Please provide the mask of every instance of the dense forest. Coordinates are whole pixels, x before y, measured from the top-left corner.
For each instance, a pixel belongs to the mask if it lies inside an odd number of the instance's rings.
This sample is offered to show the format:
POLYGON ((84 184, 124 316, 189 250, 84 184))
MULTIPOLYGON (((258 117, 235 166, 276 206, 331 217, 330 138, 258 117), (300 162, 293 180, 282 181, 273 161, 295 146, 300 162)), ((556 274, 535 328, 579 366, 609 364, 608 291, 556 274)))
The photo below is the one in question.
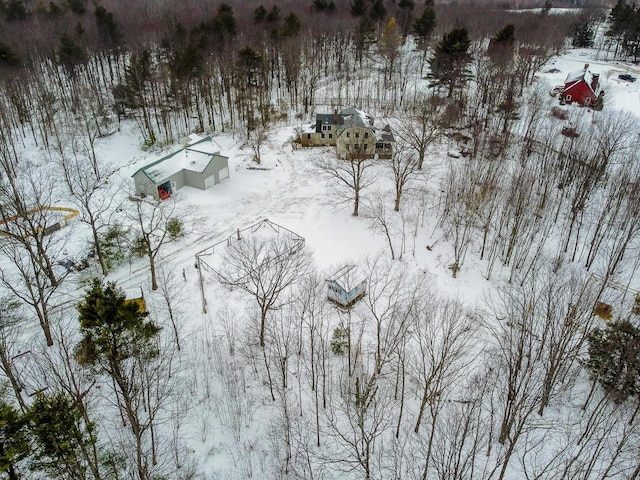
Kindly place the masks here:
POLYGON ((0 4, 0 234, 0 410, 0 477, 12 480, 26 478, 162 480, 171 478, 560 479, 640 479, 640 328, 640 296, 632 290, 640 262, 639 119, 607 108, 607 96, 596 109, 562 108, 535 76, 551 58, 570 47, 595 48, 610 60, 636 61, 640 36, 637 6, 620 1, 613 9, 591 6, 557 13, 550 2, 520 12, 503 3, 489 5, 380 0, 118 2, 4 0, 0 4), (188 248, 185 238, 203 233, 190 207, 178 201, 117 201, 123 189, 98 146, 126 125, 135 124, 145 150, 163 149, 190 133, 233 133, 260 156, 265 132, 352 104, 392 119, 399 147, 384 166, 365 159, 312 158, 309 163, 319 178, 342 182, 347 200, 363 198, 362 217, 387 238, 390 256, 362 261, 369 284, 364 298, 351 309, 338 310, 326 303, 325 284, 308 251, 279 238, 237 242, 226 252, 207 321, 196 329, 185 305, 194 303, 185 274, 170 277, 163 255, 170 249, 188 248), (486 281, 496 284, 492 295, 477 306, 439 293, 405 260, 430 223, 452 255, 448 269, 454 278, 465 274, 472 258, 486 281), (71 266, 57 260, 72 245, 71 234, 48 229, 50 206, 63 195, 78 213, 87 258, 71 266), (131 259, 145 263, 150 279, 146 306, 133 302, 106 275, 120 272, 131 259), (429 167, 444 140, 461 152, 436 178, 429 167), (393 186, 381 202, 365 189, 376 168, 393 186), (206 464, 217 451, 226 453, 225 466, 206 464), (246 306, 241 312, 224 307, 230 298, 246 306), (384 209, 388 199, 397 217, 384 209), (38 159, 24 153, 35 148, 38 159))

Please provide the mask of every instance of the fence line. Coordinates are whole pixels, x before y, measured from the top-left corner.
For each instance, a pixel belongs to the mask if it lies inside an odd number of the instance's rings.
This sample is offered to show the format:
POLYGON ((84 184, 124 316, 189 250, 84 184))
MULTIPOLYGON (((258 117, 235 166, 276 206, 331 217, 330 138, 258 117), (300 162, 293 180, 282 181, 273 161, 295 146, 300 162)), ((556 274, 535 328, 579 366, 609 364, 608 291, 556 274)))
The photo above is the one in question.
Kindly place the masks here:
POLYGON ((285 254, 289 255, 297 253, 304 245, 305 239, 301 236, 290 230, 267 219, 261 221, 242 229, 237 229, 235 233, 219 241, 199 252, 195 254, 198 272, 201 294, 202 309, 203 313, 207 313, 207 303, 204 288, 203 268, 218 274, 215 269, 204 260, 203 257, 214 255, 216 248, 222 245, 229 247, 235 242, 242 240, 244 232, 254 233, 259 229, 263 227, 270 228, 279 234, 283 231, 292 239, 296 242, 289 250, 267 261, 277 260, 280 257, 285 254))

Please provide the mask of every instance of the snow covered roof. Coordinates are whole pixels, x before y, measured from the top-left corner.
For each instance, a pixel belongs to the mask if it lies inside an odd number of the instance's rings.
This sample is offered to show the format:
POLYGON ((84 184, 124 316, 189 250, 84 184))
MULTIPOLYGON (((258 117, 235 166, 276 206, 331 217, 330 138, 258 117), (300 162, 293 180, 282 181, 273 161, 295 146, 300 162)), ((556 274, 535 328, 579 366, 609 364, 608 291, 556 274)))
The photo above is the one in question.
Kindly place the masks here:
POLYGON ((148 178, 154 183, 158 183, 183 170, 187 170, 202 173, 212 160, 215 155, 220 155, 220 150, 217 144, 214 143, 210 136, 205 137, 201 137, 196 134, 191 134, 188 138, 188 142, 185 147, 166 156, 138 170, 134 174, 143 171, 148 178))
POLYGON ((360 271, 356 265, 351 265, 347 264, 338 270, 329 278, 325 281, 338 285, 347 292, 349 292, 359 286, 366 278, 360 271))
POLYGON ((379 140, 386 142, 394 142, 395 140, 390 126, 388 124, 381 130, 377 131, 376 139, 379 140))
POLYGON ((374 119, 369 114, 354 107, 350 107, 342 110, 340 114, 344 119, 345 126, 353 127, 373 127, 374 123, 374 119))
POLYGON ((595 74, 589 70, 589 65, 587 64, 584 69, 576 71, 570 72, 567 76, 565 82, 565 92, 581 82, 584 81, 595 94, 594 82, 595 80, 596 87, 599 78, 599 74, 595 74))
POLYGON ((315 124, 305 124, 301 126, 301 132, 304 133, 316 133, 316 128, 315 124))
POLYGON ((131 300, 144 297, 142 289, 139 285, 138 287, 136 287, 122 288, 122 289, 125 294, 125 299, 127 300, 131 300))

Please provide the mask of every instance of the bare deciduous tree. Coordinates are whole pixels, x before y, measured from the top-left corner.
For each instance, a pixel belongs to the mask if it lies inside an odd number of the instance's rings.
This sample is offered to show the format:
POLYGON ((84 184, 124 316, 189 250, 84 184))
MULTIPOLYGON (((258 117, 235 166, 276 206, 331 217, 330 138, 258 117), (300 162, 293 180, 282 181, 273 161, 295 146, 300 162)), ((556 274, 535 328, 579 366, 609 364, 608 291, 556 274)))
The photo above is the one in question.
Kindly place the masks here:
POLYGON ((394 204, 394 211, 399 211, 402 194, 406 192, 411 182, 417 178, 417 171, 419 163, 414 154, 398 148, 394 150, 388 165, 392 171, 395 197, 394 204))
POLYGON ((112 208, 114 197, 109 180, 109 173, 104 172, 94 153, 91 160, 84 156, 71 155, 63 150, 60 153, 59 164, 61 168, 59 172, 70 193, 70 197, 81 213, 80 220, 91 228, 93 243, 96 255, 104 276, 108 273, 107 265, 99 235, 102 228, 110 224, 109 218, 112 208))
POLYGON ((176 275, 174 270, 175 266, 163 265, 158 270, 158 276, 160 281, 159 286, 160 293, 164 301, 166 307, 166 311, 170 321, 174 339, 177 350, 181 350, 180 336, 181 322, 180 320, 183 314, 181 306, 185 302, 187 284, 181 280, 179 275, 176 275))
POLYGON ((437 95, 431 96, 422 96, 418 98, 409 114, 399 120, 395 128, 395 132, 399 139, 407 145, 410 149, 414 151, 417 157, 416 169, 422 169, 428 148, 438 139, 440 132, 441 100, 437 95))
POLYGON ((358 216, 362 192, 370 186, 376 179, 370 170, 374 164, 372 159, 366 157, 361 153, 352 152, 345 160, 334 156, 316 156, 312 162, 316 165, 329 181, 335 182, 334 186, 339 196, 339 201, 344 202, 353 201, 353 216, 358 216))
POLYGON ((65 239, 64 231, 58 231, 60 225, 65 223, 57 213, 48 208, 53 202, 52 196, 54 189, 53 181, 43 169, 32 166, 21 171, 20 177, 16 177, 16 172, 10 158, 2 157, 0 166, 3 170, 3 180, 0 189, 0 207, 1 231, 0 250, 7 260, 0 268, 0 280, 8 290, 30 307, 38 319, 48 345, 53 345, 49 319, 52 297, 66 273, 64 268, 54 268, 54 259, 64 252, 65 239))
POLYGON ((429 416, 429 436, 426 444, 425 461, 422 478, 427 479, 435 435, 439 417, 453 387, 464 379, 463 372, 467 373, 475 357, 474 348, 477 331, 477 321, 458 301, 437 301, 425 301, 415 322, 416 362, 412 375, 421 391, 420 400, 414 431, 419 433, 426 412, 429 416))
POLYGON ((136 224, 139 236, 135 239, 134 252, 148 259, 150 268, 152 289, 158 290, 156 266, 156 260, 162 248, 182 236, 188 233, 188 226, 185 220, 185 214, 179 209, 175 199, 170 198, 164 201, 146 200, 135 201, 131 210, 125 208, 125 212, 136 224))
POLYGON ((259 342, 261 347, 265 346, 266 323, 268 314, 272 310, 280 308, 290 300, 287 295, 283 295, 310 266, 310 254, 294 239, 288 236, 266 237, 253 235, 234 242, 225 251, 222 267, 217 271, 219 280, 224 284, 232 288, 238 288, 251 295, 256 302, 260 312, 259 342))
POLYGON ((365 208, 365 212, 363 215, 369 222, 372 228, 380 231, 385 235, 390 251, 392 261, 396 258, 393 244, 392 233, 392 225, 390 220, 387 216, 387 214, 383 192, 377 192, 373 197, 371 201, 366 203, 365 208))

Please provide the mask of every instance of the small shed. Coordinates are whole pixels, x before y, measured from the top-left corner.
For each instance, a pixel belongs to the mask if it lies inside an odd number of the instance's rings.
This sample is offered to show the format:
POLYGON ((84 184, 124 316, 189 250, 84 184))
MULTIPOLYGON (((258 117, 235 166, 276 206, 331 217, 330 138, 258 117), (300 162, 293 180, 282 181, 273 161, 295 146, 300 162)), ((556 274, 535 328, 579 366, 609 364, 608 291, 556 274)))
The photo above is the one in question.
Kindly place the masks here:
POLYGON ((327 293, 328 299, 344 307, 349 307, 364 295, 366 291, 367 280, 359 272, 355 265, 346 265, 338 270, 333 276, 326 280, 327 286, 327 293))
POLYGON ((221 155, 219 147, 210 136, 203 137, 193 134, 185 138, 182 148, 140 169, 133 174, 134 181, 137 195, 150 195, 157 199, 166 199, 186 185, 203 190, 205 190, 229 177, 228 157, 221 155))
POLYGON ((147 312, 146 302, 145 300, 143 291, 141 286, 138 288, 132 288, 124 289, 125 297, 125 304, 136 304, 138 307, 138 312, 141 313, 147 312))

